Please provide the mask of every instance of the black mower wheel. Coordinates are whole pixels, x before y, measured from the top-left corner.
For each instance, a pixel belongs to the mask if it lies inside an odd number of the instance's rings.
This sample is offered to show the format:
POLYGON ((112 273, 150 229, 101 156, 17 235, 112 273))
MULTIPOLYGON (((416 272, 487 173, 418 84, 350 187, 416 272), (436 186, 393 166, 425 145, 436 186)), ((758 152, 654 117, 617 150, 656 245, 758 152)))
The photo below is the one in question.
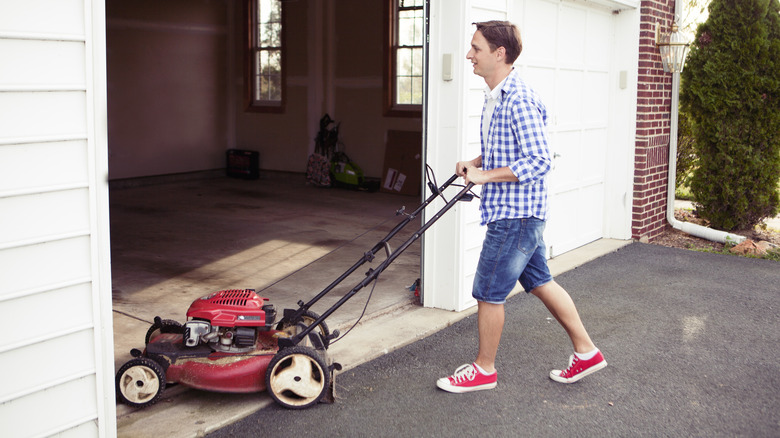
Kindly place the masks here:
POLYGON ((266 372, 266 381, 267 391, 276 402, 285 408, 298 410, 307 408, 319 402, 325 395, 329 387, 331 377, 325 360, 318 350, 309 347, 299 346, 294 346, 278 352, 270 362, 266 372))
POLYGON ((151 339, 158 334, 163 333, 173 333, 182 334, 184 330, 183 326, 178 322, 174 320, 167 319, 163 319, 159 320, 155 317, 155 322, 151 325, 146 334, 145 339, 145 344, 148 345, 151 339))
POLYGON ((118 370, 116 377, 116 389, 117 395, 120 401, 132 407, 143 408, 151 405, 157 402, 166 386, 165 373, 163 369, 158 363, 151 359, 144 357, 139 357, 129 361, 118 370))
MULTIPOLYGON (((278 323, 276 329, 287 333, 292 337, 301 331, 301 327, 284 320, 278 323)), ((316 328, 323 341, 325 349, 329 346, 330 342, 329 336, 331 335, 327 324, 323 321, 316 328)), ((306 309, 302 316, 302 323, 307 327, 314 323, 320 316, 316 313, 306 309)), ((298 345, 310 346, 308 338, 298 345)))

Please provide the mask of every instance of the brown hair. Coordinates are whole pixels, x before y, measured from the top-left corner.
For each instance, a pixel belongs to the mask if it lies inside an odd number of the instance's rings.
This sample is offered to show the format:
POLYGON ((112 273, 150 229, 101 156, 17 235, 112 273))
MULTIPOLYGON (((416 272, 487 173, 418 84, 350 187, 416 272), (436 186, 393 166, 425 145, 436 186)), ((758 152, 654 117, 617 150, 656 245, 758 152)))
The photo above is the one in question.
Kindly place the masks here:
POLYGON ((522 41, 519 29, 511 22, 505 21, 491 20, 493 21, 477 22, 472 24, 476 25, 478 31, 480 31, 487 41, 491 52, 495 51, 499 47, 505 47, 507 64, 513 64, 522 51, 522 41))

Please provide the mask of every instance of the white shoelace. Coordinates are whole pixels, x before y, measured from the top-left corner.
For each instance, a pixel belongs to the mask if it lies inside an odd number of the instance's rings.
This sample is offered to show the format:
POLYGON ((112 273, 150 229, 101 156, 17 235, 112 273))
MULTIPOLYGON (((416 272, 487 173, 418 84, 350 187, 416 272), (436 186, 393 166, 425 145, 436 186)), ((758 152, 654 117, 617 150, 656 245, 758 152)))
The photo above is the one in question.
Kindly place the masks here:
POLYGON ((455 383, 459 383, 467 381, 473 381, 476 375, 477 371, 474 366, 470 364, 467 364, 457 369, 452 377, 455 383))

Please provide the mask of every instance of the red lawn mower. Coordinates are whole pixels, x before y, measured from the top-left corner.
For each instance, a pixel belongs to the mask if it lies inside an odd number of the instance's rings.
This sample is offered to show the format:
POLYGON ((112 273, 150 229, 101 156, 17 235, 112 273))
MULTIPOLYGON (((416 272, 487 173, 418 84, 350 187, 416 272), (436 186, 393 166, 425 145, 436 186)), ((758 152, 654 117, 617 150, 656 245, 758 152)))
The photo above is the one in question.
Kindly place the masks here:
POLYGON ((120 367, 116 375, 116 392, 119 400, 133 407, 146 407, 158 401, 167 385, 177 383, 196 389, 232 393, 247 393, 267 390, 275 401, 286 408, 303 409, 322 401, 332 401, 333 370, 340 370, 342 366, 328 358, 327 350, 332 340, 340 336, 339 330, 329 331, 324 320, 359 291, 373 281, 404 251, 458 201, 472 200, 471 183, 450 200, 444 198, 443 191, 458 178, 454 175, 440 187, 429 181, 428 186, 433 193, 415 210, 407 214, 402 207, 397 213, 406 217, 350 268, 307 303, 299 300, 297 309, 285 309, 278 323, 276 308, 252 289, 222 290, 195 300, 186 313, 187 320, 183 325, 176 321, 156 317, 146 334, 144 350, 131 350, 132 359, 120 367), (383 248, 388 256, 376 269, 369 269, 365 278, 336 303, 320 315, 308 309, 362 265, 373 260, 383 248), (447 203, 414 234, 393 252, 387 243, 439 196, 447 203))

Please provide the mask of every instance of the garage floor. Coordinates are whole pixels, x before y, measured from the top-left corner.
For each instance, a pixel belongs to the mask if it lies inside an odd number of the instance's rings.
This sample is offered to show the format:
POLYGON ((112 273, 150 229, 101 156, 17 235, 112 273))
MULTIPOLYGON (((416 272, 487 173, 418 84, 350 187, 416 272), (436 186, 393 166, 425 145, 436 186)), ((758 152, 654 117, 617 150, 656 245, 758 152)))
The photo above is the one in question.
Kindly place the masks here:
MULTIPOLYGON (((392 194, 316 188, 306 185, 303 176, 279 174, 252 180, 212 177, 111 189, 110 199, 115 361, 117 368, 130 359, 129 349, 143 347, 144 337, 155 316, 184 322, 187 309, 193 300, 218 290, 252 288, 275 304, 277 309, 296 308, 298 300, 308 301, 357 261, 403 219, 394 213, 404 205, 409 212, 420 204, 420 198, 392 194)), ((379 278, 364 319, 417 302, 409 288, 419 276, 421 246, 419 240, 403 253, 379 278)), ((366 287, 326 320, 329 327, 343 332, 361 315, 371 288, 366 287)), ((382 262, 386 256, 380 252, 374 262, 363 266, 311 309, 320 314, 362 280, 366 271, 382 262)), ((390 243, 394 249, 418 228, 418 221, 413 221, 390 243)))

